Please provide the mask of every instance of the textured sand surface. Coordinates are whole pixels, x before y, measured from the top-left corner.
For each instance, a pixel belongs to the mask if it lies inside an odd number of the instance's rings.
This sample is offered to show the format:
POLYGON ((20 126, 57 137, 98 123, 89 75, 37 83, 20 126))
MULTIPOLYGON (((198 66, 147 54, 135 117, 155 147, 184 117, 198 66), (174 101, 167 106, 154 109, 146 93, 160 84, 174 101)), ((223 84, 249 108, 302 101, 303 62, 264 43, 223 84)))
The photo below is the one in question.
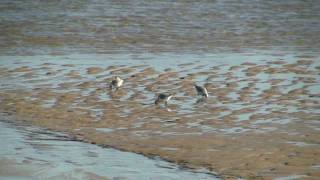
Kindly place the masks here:
POLYGON ((210 57, 180 61, 160 60, 147 61, 141 60, 117 63, 97 61, 84 63, 86 58, 81 61, 72 61, 72 57, 67 58, 57 56, 56 59, 34 57, 11 59, 1 63, 0 111, 10 116, 41 126, 70 133, 79 140, 105 145, 150 156, 159 156, 182 165, 198 168, 204 167, 217 172, 226 178, 242 177, 246 178, 263 179, 301 175, 307 178, 315 179, 320 176, 320 141, 320 122, 319 60, 317 57, 289 56, 280 55, 276 56, 243 55, 239 54, 219 61, 220 57, 214 57, 211 62, 210 57), (162 92, 177 93, 167 107, 154 105, 155 95, 162 92), (204 102, 199 100, 193 87, 193 82, 207 87, 210 97, 204 102), (116 74, 125 80, 124 86, 116 92, 108 90, 109 83, 116 74))

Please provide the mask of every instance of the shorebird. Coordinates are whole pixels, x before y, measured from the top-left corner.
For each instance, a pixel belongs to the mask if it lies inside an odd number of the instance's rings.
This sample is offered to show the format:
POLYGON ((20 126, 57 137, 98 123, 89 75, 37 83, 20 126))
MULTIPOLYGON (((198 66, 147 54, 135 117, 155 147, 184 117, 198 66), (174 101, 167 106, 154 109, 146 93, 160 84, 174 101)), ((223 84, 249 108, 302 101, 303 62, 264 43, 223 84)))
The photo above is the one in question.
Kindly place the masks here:
POLYGON ((199 85, 194 85, 195 88, 197 92, 197 95, 200 96, 207 98, 208 98, 208 93, 206 88, 205 87, 197 86, 199 85))
POLYGON ((164 103, 166 107, 168 102, 173 96, 173 94, 167 94, 169 95, 165 94, 161 93, 161 95, 160 93, 155 101, 156 106, 157 105, 162 102, 164 102, 164 103))
POLYGON ((116 88, 117 91, 119 87, 120 88, 123 84, 124 80, 122 79, 118 76, 117 75, 114 79, 114 80, 111 81, 110 86, 109 86, 111 90, 114 88, 116 88))

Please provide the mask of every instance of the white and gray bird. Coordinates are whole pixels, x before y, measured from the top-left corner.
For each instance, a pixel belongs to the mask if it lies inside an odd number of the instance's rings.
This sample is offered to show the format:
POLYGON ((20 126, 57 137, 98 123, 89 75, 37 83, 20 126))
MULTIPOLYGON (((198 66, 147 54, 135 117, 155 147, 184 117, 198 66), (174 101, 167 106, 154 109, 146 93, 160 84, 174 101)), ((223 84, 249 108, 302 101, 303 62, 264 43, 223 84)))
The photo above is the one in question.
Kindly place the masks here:
POLYGON ((164 103, 166 107, 168 103, 168 102, 173 96, 173 94, 167 94, 169 95, 165 94, 161 93, 161 95, 160 93, 155 101, 155 104, 158 105, 160 103, 164 103))
POLYGON ((118 76, 117 75, 114 79, 114 80, 111 81, 110 86, 109 86, 111 90, 114 88, 117 90, 123 85, 124 81, 123 79, 122 79, 118 76))
POLYGON ((206 88, 201 86, 195 85, 194 86, 197 92, 197 95, 200 96, 207 98, 208 98, 208 92, 206 88))

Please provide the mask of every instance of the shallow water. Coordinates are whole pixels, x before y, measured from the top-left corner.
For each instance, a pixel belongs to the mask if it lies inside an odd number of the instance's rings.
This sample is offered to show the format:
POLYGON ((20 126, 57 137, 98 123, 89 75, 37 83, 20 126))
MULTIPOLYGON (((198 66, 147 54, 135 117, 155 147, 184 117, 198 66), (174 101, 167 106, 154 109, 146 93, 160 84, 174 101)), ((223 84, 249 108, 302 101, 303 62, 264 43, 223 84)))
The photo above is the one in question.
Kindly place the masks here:
POLYGON ((15 125, 0 121, 0 138, 2 145, 0 151, 0 178, 9 179, 89 179, 93 178, 110 179, 170 179, 220 179, 206 170, 193 172, 190 170, 182 168, 174 164, 166 162, 160 159, 152 159, 136 154, 128 152, 123 152, 118 150, 105 148, 81 142, 73 141, 66 135, 61 133, 50 132, 46 130, 30 126, 23 126, 15 125))

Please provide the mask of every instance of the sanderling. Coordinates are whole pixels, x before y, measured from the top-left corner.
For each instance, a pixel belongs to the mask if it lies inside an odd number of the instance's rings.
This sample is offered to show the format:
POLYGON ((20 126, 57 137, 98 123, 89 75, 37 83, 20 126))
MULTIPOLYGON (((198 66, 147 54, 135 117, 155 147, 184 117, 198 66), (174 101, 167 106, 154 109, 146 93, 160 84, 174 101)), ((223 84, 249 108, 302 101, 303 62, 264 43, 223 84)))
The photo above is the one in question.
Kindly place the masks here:
POLYGON ((117 91, 119 87, 120 88, 123 84, 124 80, 117 76, 114 78, 115 79, 111 81, 110 86, 109 86, 111 90, 114 88, 116 88, 117 91))
POLYGON ((173 94, 169 94, 169 95, 161 93, 161 95, 160 93, 155 101, 155 103, 156 105, 162 102, 164 102, 164 103, 166 107, 168 102, 173 96, 173 94))
POLYGON ((195 88, 197 92, 197 95, 200 96, 207 98, 208 98, 208 93, 206 88, 205 87, 197 86, 199 85, 194 85, 195 88))

